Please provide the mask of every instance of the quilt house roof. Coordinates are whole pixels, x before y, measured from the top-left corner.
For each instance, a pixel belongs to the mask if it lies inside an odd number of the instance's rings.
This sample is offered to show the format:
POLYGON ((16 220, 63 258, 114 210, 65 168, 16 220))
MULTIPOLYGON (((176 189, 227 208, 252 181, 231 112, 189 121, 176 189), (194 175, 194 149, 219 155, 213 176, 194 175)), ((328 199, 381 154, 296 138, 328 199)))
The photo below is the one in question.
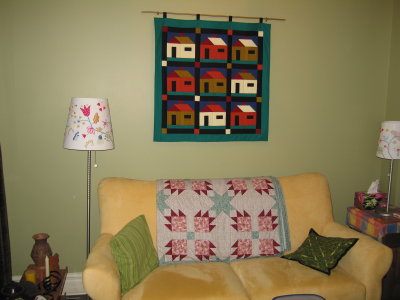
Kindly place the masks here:
POLYGON ((168 77, 173 78, 193 78, 193 76, 189 71, 185 70, 173 70, 168 76, 168 77))
POLYGON ((225 79, 225 77, 222 72, 213 70, 214 71, 208 71, 204 74, 203 75, 201 78, 204 79, 225 79))
POLYGON ((191 106, 187 104, 179 103, 180 104, 175 104, 167 111, 187 111, 185 112, 193 111, 192 107, 191 106))
POLYGON ((239 105, 231 112, 240 112, 249 113, 253 113, 256 111, 249 105, 239 105))
POLYGON ((194 43, 189 37, 183 36, 175 36, 175 37, 171 39, 168 43, 183 44, 194 44, 194 43))
POLYGON ((246 72, 241 72, 237 73, 234 77, 233 75, 233 79, 239 79, 252 80, 256 80, 256 79, 252 73, 246 72))
POLYGON ((226 44, 225 42, 222 38, 210 37, 206 39, 201 43, 204 45, 209 45, 222 46, 226 46, 226 44))
POLYGON ((201 112, 225 112, 225 110, 219 105, 213 104, 209 104, 211 105, 206 105, 201 112))
POLYGON ((257 47, 257 45, 255 44, 253 40, 249 39, 238 39, 234 44, 234 46, 251 47, 257 47))

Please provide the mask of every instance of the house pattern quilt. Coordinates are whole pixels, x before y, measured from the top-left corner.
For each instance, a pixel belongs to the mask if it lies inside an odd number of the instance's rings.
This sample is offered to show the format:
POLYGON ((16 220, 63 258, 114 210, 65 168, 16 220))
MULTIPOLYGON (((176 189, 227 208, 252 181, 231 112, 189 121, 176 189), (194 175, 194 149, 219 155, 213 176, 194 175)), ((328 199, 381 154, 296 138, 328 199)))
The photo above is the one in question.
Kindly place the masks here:
POLYGON ((160 264, 165 264, 189 262, 216 261, 228 262, 232 260, 254 257, 269 256, 276 256, 290 249, 290 244, 286 212, 283 195, 278 181, 273 177, 258 177, 260 178, 183 180, 157 180, 157 247, 160 264))
POLYGON ((154 140, 167 142, 184 141, 262 141, 268 140, 270 38, 270 24, 257 23, 223 22, 196 20, 180 20, 164 18, 155 18, 155 95, 154 140))

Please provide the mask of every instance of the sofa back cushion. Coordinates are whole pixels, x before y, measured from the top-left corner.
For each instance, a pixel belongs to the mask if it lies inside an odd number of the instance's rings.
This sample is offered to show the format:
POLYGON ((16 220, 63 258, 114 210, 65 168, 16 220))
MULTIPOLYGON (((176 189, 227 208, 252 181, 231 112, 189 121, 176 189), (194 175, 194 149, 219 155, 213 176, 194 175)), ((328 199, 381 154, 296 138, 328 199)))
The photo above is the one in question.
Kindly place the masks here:
MULTIPOLYGON (((318 173, 307 173, 298 175, 282 177, 278 178, 282 188, 285 200, 289 227, 290 240, 292 249, 297 249, 306 238, 310 228, 314 228, 318 232, 322 232, 322 228, 328 223, 333 221, 331 201, 329 187, 326 178, 322 175, 318 173)), ((101 181, 98 189, 99 199, 101 226, 101 233, 110 233, 114 235, 133 219, 141 214, 145 215, 153 240, 156 245, 156 224, 157 220, 156 205, 156 181, 145 181, 123 178, 106 178, 101 181)))
POLYGON ((158 212, 157 245, 160 264, 181 263, 185 262, 220 261, 228 262, 233 260, 263 256, 276 256, 290 249, 290 243, 284 199, 279 182, 275 177, 263 177, 212 179, 174 179, 157 181, 157 202, 158 212))
POLYGON ((289 176, 278 178, 281 184, 285 199, 289 228, 292 251, 296 250, 302 243, 308 235, 310 228, 314 228, 317 232, 322 232, 322 228, 327 224, 333 221, 332 208, 330 193, 328 183, 325 177, 318 173, 307 173, 299 175, 289 176))
POLYGON ((101 181, 98 189, 101 226, 100 233, 109 233, 115 235, 128 223, 133 219, 140 215, 144 215, 148 224, 154 245, 156 245, 156 185, 154 181, 145 181, 123 178, 106 178, 101 181))

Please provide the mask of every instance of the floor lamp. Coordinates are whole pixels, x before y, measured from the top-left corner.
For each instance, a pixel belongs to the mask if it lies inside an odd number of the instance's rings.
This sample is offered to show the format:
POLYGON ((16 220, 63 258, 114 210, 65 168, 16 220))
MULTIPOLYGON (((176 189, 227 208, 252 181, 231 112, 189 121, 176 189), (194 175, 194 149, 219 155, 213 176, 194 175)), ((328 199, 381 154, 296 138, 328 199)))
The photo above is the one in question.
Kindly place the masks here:
POLYGON ((90 249, 90 227, 91 195, 91 170, 92 164, 91 159, 92 155, 92 151, 99 151, 110 150, 114 148, 114 142, 109 105, 107 99, 97 98, 72 98, 71 101, 64 138, 64 149, 87 151, 87 230, 86 237, 87 241, 86 254, 89 255, 90 249))
POLYGON ((381 126, 380 135, 378 143, 378 149, 376 155, 380 158, 386 159, 390 160, 390 165, 388 190, 388 197, 387 202, 386 211, 381 213, 382 216, 391 216, 390 210, 391 190, 394 161, 400 159, 400 121, 384 121, 381 126))

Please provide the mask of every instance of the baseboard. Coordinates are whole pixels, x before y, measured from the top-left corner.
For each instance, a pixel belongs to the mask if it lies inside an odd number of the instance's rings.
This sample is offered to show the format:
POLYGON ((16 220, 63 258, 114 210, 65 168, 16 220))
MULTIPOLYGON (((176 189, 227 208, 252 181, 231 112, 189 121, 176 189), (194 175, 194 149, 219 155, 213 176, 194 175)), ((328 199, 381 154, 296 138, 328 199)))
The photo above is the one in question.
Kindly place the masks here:
MULTIPOLYGON (((71 295, 75 295, 84 294, 86 293, 83 286, 82 279, 82 273, 68 273, 67 276, 66 280, 64 285, 63 294, 71 295)), ((21 275, 16 275, 12 277, 13 282, 14 281, 18 281, 17 282, 21 279, 21 275)))
POLYGON ((64 287, 63 293, 67 293, 65 294, 70 295, 87 294, 83 286, 82 277, 82 273, 68 273, 64 287))

